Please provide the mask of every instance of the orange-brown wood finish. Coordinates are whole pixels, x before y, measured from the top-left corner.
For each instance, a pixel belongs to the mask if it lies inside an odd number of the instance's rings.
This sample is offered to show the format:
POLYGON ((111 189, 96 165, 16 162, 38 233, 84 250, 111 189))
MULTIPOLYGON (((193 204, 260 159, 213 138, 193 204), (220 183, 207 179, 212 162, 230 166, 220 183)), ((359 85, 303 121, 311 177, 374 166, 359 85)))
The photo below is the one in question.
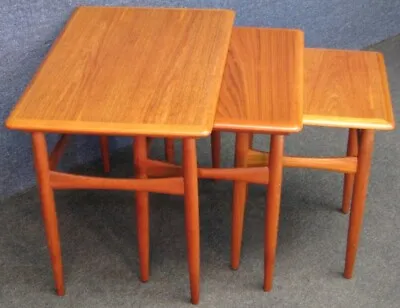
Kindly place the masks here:
POLYGON ((237 181, 258 184, 268 184, 269 174, 268 167, 258 167, 254 168, 199 168, 198 171, 199 178, 220 180, 237 181))
MULTIPOLYGON (((259 184, 267 184, 269 175, 268 167, 256 167, 252 168, 197 168, 198 178, 205 179, 209 179, 235 181, 241 181, 259 184)), ((168 163, 152 160, 147 160, 144 164, 146 165, 147 175, 154 178, 165 177, 177 177, 182 175, 183 173, 182 167, 168 163)))
POLYGON ((199 210, 198 182, 197 171, 197 164, 196 143, 195 139, 189 138, 183 140, 183 163, 184 185, 185 221, 185 225, 187 244, 188 261, 191 296, 191 302, 198 305, 200 293, 200 233, 199 210))
POLYGON ((53 191, 50 182, 50 173, 46 140, 44 134, 40 133, 33 133, 32 135, 34 160, 41 201, 41 207, 46 236, 53 272, 54 279, 55 283, 56 293, 61 296, 65 294, 63 278, 63 271, 60 241, 56 211, 53 191))
POLYGON ((353 196, 351 207, 346 254, 344 277, 349 279, 352 278, 355 261, 360 237, 364 210, 368 187, 368 183, 370 172, 374 140, 374 130, 362 130, 361 132, 359 145, 357 173, 355 174, 353 196))
MULTIPOLYGON (((349 133, 348 152, 349 157, 330 158, 300 157, 287 157, 282 155, 280 163, 285 167, 294 167, 322 169, 332 171, 343 172, 347 176, 354 175, 354 184, 345 181, 344 197, 343 202, 350 202, 352 194, 351 209, 344 276, 348 279, 352 277, 361 229, 367 191, 374 137, 374 130, 360 130, 360 143, 358 144, 358 135, 356 129, 350 129, 349 133)), ((265 261, 265 277, 264 288, 267 292, 272 286, 273 259, 276 243, 271 235, 267 237, 268 230, 273 234, 274 229, 278 221, 275 217, 279 217, 279 212, 275 212, 277 207, 272 207, 272 222, 267 218, 266 225, 266 258, 270 258, 269 262, 265 261)), ((273 161, 272 154, 253 150, 247 149, 247 166, 255 167, 264 166, 269 166, 269 192, 268 197, 273 198, 270 194, 273 181, 273 173, 271 163, 273 161)), ((273 141, 271 139, 271 151, 273 141)), ((240 150, 245 151, 246 147, 240 150)), ((270 209, 267 204, 268 212, 270 209)))
POLYGON ((79 7, 74 12, 6 123, 8 129, 68 133, 81 133, 110 135, 185 136, 208 136, 212 130, 234 17, 234 12, 230 10, 114 7, 79 7))
POLYGON ((165 151, 165 155, 167 162, 172 163, 174 163, 175 156, 174 151, 175 146, 174 141, 174 139, 170 138, 165 138, 164 141, 165 151))
MULTIPOLYGON (((380 53, 368 51, 354 51, 304 48, 304 115, 303 120, 305 125, 311 125, 363 129, 375 129, 380 130, 393 129, 395 126, 386 70, 383 57, 380 53)), ((219 103, 214 128, 229 131, 241 131, 245 128, 244 123, 249 120, 246 112, 251 106, 250 99, 230 100, 228 96, 241 92, 237 89, 238 85, 233 82, 238 76, 231 77, 226 69, 221 89, 226 89, 226 99, 222 98, 222 93, 219 103)), ((246 41, 246 36, 251 37, 256 29, 243 28, 238 32, 238 28, 234 28, 232 34, 231 45, 227 60, 227 66, 238 67, 242 66, 249 74, 256 69, 252 66, 251 57, 247 59, 248 67, 239 60, 247 56, 249 52, 238 47, 246 41), (232 53, 236 49, 236 56, 232 53)), ((255 126, 259 122, 255 114, 249 131, 260 131, 255 126)), ((215 157, 219 151, 213 151, 215 157)), ((251 48, 251 44, 247 44, 247 48, 251 48)), ((251 90, 245 93, 253 93, 251 90)), ((263 114, 260 110, 257 114, 263 114)), ((263 29, 267 33, 268 29, 263 29)), ((277 104, 277 108, 281 106, 277 104)))
MULTIPOLYGON (((233 28, 231 42, 229 50, 214 127, 214 131, 229 131, 237 133, 235 168, 247 166, 249 150, 251 146, 254 133, 271 133, 276 134, 271 142, 274 147, 273 169, 274 177, 269 171, 269 181, 272 186, 268 191, 268 200, 267 211, 269 221, 265 231, 265 274, 264 289, 269 291, 272 286, 272 282, 276 243, 277 227, 277 221, 279 217, 280 190, 282 174, 283 135, 301 130, 303 121, 304 39, 303 33, 297 30, 283 29, 233 28)), ((247 187, 246 181, 236 180, 234 184, 232 215, 231 267, 237 269, 239 265, 247 187)), ((212 144, 213 162, 220 161, 219 134, 214 134, 212 144)))
MULTIPOLYGON (((139 256, 140 272, 140 278, 142 282, 147 282, 149 278, 149 251, 150 247, 149 208, 149 196, 148 192, 140 191, 136 191, 136 216, 137 232, 139 256)), ((146 171, 146 167, 143 163, 147 158, 147 144, 146 137, 135 137, 134 144, 134 160, 135 176, 140 179, 147 179, 146 171)))
MULTIPOLYGON (((288 156, 283 156, 283 163, 284 167, 297 168, 307 168, 339 172, 351 174, 355 173, 357 168, 357 157, 310 157, 288 156)), ((263 166, 268 165, 270 153, 254 150, 249 150, 248 155, 247 166, 252 167, 263 166)))
MULTIPOLYGON (((342 205, 342 213, 348 214, 350 210, 350 205, 352 194, 354 182, 354 173, 346 173, 344 176, 343 194, 342 205)), ((348 157, 357 157, 358 151, 358 134, 357 129, 349 129, 348 137, 347 154, 348 157)))
POLYGON ((132 191, 136 190, 140 191, 160 193, 175 195, 183 195, 183 180, 181 177, 177 177, 165 179, 131 179, 109 178, 86 176, 65 173, 54 171, 50 171, 51 187, 58 190, 69 189, 89 189, 112 190, 132 191))
POLYGON ((220 92, 220 96, 214 128, 216 130, 271 133, 273 132, 284 133, 296 132, 301 130, 303 121, 303 85, 304 77, 303 66, 304 36, 302 31, 287 29, 272 29, 237 27, 233 29, 226 66, 220 92))
POLYGON ((215 168, 220 168, 220 161, 221 141, 221 133, 218 131, 214 130, 211 134, 211 140, 212 160, 212 167, 215 168))
POLYGON ((284 144, 284 136, 280 135, 272 135, 270 142, 270 155, 269 160, 270 176, 268 189, 264 229, 265 227, 264 236, 264 290, 269 291, 272 289, 274 268, 277 242, 279 219, 281 192, 283 166, 284 144))
MULTIPOLYGON (((6 122, 8 128, 33 133, 35 160, 42 201, 43 215, 58 295, 64 293, 62 277, 61 254, 52 189, 116 189, 138 191, 136 209, 141 280, 146 281, 149 276, 149 223, 148 192, 158 192, 181 195, 185 192, 185 212, 191 294, 193 303, 199 303, 199 267, 200 254, 196 148, 194 138, 209 135, 213 126, 234 18, 234 11, 211 9, 108 7, 78 7, 72 15, 6 122), (69 174, 50 170, 43 133, 80 134, 131 136, 135 138, 135 166, 137 179, 115 179, 69 174), (184 165, 183 176, 147 180, 146 166, 147 146, 146 139, 151 137, 173 138, 184 137, 184 165)), ((109 154, 107 137, 100 137, 105 171, 109 171, 109 154)), ((64 146, 64 138, 55 150, 50 165, 55 168, 64 146)))
POLYGON ((109 146, 108 137, 106 136, 100 136, 100 143, 101 153, 104 171, 105 173, 109 173, 110 171, 110 163, 109 146))
POLYGON ((70 139, 70 136, 66 135, 62 135, 59 140, 56 144, 51 154, 50 153, 49 164, 49 169, 52 170, 56 169, 57 166, 61 158, 70 139))
POLYGON ((169 163, 161 161, 149 159, 147 159, 144 163, 146 167, 146 170, 148 177, 152 178, 167 177, 183 176, 183 171, 181 166, 176 165, 169 163))
MULTIPOLYGON (((239 266, 241 249, 243 229, 245 207, 247 196, 247 183, 244 181, 235 181, 233 185, 232 213, 231 234, 231 268, 236 270, 239 266)), ((245 133, 236 133, 235 154, 235 168, 241 168, 246 167, 247 155, 247 150, 249 147, 249 134, 245 133)))
POLYGON ((249 148, 252 149, 253 147, 254 134, 251 133, 249 137, 249 148))
POLYGON ((377 52, 365 51, 333 50, 324 49, 305 49, 304 58, 305 63, 304 112, 304 125, 311 125, 365 129, 390 130, 395 126, 385 65, 383 55, 377 52))
MULTIPOLYGON (((349 128, 349 137, 346 157, 298 157, 282 156, 282 165, 286 167, 295 167, 312 168, 345 173, 345 179, 342 209, 345 213, 349 212, 351 203, 351 211, 344 277, 351 279, 360 235, 369 173, 373 139, 373 130, 384 130, 393 129, 395 125, 389 92, 387 76, 382 55, 375 52, 316 49, 305 49, 305 106, 304 125, 314 125, 349 128), (359 145, 357 130, 362 137, 359 145)), ((272 159, 270 154, 253 150, 249 147, 240 151, 247 151, 247 159, 246 163, 248 167, 269 166, 272 159)), ((220 124, 217 116, 215 127, 223 127, 229 120, 233 125, 225 130, 241 132, 238 128, 239 121, 232 115, 232 119, 224 118, 220 124)), ((264 289, 269 290, 272 285, 272 275, 273 265, 266 261, 264 289)), ((274 239, 266 236, 266 257, 271 261, 274 254, 274 239)), ((266 221, 266 234, 269 227, 273 231, 275 219, 279 215, 275 211, 272 215, 272 222, 266 221)), ((229 101, 220 100, 219 110, 228 110, 231 106, 229 101)), ((274 181, 272 169, 269 176, 270 185, 274 181)), ((244 99, 242 107, 245 111, 249 104, 244 99)), ((244 115, 240 120, 244 122, 248 120, 244 115)), ((238 38, 233 35, 233 40, 238 38)))

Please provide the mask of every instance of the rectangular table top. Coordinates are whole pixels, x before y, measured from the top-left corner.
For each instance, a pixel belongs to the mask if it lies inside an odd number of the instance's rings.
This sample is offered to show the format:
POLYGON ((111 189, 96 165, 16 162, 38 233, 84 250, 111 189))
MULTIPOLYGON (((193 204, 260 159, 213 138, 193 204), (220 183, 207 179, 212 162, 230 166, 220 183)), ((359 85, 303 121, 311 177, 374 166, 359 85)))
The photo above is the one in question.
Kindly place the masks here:
POLYGON ((386 70, 383 55, 377 52, 324 49, 305 49, 305 96, 304 125, 310 125, 365 129, 388 130, 393 129, 395 125, 386 70))
POLYGON ((302 129, 303 119, 303 105, 304 61, 303 57, 304 47, 304 35, 302 31, 293 29, 254 28, 248 27, 234 27, 232 34, 226 67, 221 87, 220 96, 214 128, 218 130, 226 130, 238 132, 283 133, 297 132, 302 129))
POLYGON ((197 137, 210 134, 213 126, 235 12, 228 10, 116 7, 81 7, 76 9, 5 124, 10 129, 33 131, 68 133, 197 137))

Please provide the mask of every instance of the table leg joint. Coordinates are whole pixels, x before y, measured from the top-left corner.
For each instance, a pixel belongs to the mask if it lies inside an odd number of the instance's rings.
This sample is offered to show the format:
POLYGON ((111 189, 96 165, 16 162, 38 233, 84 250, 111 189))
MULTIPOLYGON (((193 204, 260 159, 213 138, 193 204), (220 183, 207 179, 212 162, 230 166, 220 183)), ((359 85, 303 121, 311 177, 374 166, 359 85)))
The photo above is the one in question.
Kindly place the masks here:
POLYGON ((51 170, 55 170, 63 154, 70 139, 70 136, 68 135, 63 134, 58 141, 50 155, 49 160, 49 169, 51 170))

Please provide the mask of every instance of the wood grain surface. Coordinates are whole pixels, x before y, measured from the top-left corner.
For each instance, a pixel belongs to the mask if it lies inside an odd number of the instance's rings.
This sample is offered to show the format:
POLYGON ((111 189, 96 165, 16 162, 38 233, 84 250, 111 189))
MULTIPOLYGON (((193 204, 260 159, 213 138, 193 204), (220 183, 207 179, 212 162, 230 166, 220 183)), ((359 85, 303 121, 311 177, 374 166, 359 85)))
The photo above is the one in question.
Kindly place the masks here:
POLYGON ((221 87, 220 97, 214 129, 221 130, 257 132, 269 133, 274 132, 289 133, 301 130, 303 118, 303 83, 304 79, 303 66, 304 36, 301 30, 235 27, 232 32, 231 43, 223 80, 221 87))
POLYGON ((320 49, 307 49, 305 51, 305 88, 304 125, 311 125, 367 129, 393 129, 395 125, 384 60, 382 54, 376 52, 320 49))
POLYGON ((81 7, 76 9, 6 123, 7 128, 30 131, 126 135, 181 136, 202 136, 210 134, 214 122, 220 87, 226 59, 235 12, 229 10, 137 8, 127 7, 81 7))

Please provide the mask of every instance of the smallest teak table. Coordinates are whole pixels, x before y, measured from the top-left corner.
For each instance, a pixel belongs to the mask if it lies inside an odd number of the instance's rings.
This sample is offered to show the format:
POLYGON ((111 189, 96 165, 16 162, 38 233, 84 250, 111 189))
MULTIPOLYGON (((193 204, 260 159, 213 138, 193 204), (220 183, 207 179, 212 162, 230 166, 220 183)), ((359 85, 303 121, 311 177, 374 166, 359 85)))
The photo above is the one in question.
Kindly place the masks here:
POLYGON ((63 273, 60 244, 53 190, 58 189, 110 189, 138 191, 136 201, 137 226, 141 281, 147 281, 149 274, 149 249, 148 192, 155 192, 184 195, 185 203, 185 224, 187 240, 191 298, 193 303, 198 303, 200 278, 200 245, 196 148, 195 138, 207 136, 212 130, 235 12, 228 10, 191 9, 169 9, 118 7, 81 7, 76 9, 5 124, 10 129, 26 131, 32 134, 34 159, 42 204, 42 211, 57 293, 64 295, 63 273), (66 140, 63 136, 49 157, 44 133, 111 135, 135 136, 135 166, 138 179, 112 179, 70 174, 54 170, 61 155, 66 140), (183 153, 184 171, 182 176, 165 179, 147 179, 142 162, 146 160, 146 136, 183 138, 183 153))

